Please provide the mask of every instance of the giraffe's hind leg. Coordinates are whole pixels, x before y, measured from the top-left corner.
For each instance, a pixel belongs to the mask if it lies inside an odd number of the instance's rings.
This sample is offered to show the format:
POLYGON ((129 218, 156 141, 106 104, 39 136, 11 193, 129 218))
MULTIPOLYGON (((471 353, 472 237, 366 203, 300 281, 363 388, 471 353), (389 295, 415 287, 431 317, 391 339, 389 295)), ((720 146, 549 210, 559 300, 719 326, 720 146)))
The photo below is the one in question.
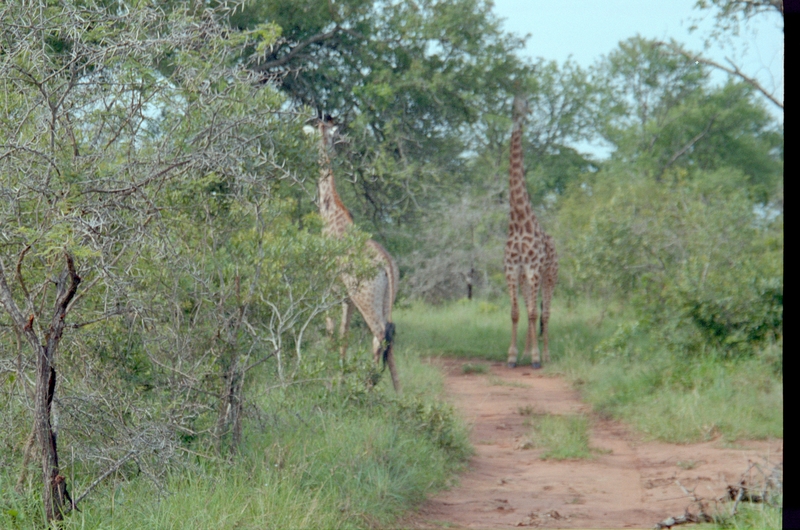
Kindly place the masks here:
POLYGON ((535 369, 541 368, 541 354, 538 345, 536 329, 537 319, 537 302, 540 280, 538 273, 530 272, 525 275, 524 281, 526 283, 524 291, 528 320, 528 327, 526 336, 525 355, 530 354, 531 358, 532 366, 535 369))
POLYGON ((347 334, 351 319, 354 307, 352 301, 348 298, 342 303, 342 319, 340 325, 340 357, 343 363, 346 358, 346 354, 348 346, 348 339, 347 334))
MULTIPOLYGON (((400 384, 394 359, 392 343, 394 326, 389 320, 390 315, 384 314, 387 307, 387 297, 391 296, 386 272, 381 270, 375 278, 362 284, 356 296, 352 298, 363 317, 373 336, 373 358, 376 366, 380 366, 385 351, 386 353, 386 363, 389 368, 395 390, 400 392, 400 384)), ((389 309, 392 304, 388 304, 389 309)))
POLYGON ((557 281, 558 269, 558 260, 554 245, 551 240, 548 246, 548 258, 544 275, 542 289, 542 297, 541 332, 543 343, 543 353, 545 362, 550 362, 549 347, 548 327, 550 315, 550 307, 555 286, 557 281))
POLYGON ((395 362, 393 341, 394 331, 394 323, 387 323, 384 345, 385 343, 386 353, 386 363, 387 363, 395 392, 399 393, 401 392, 401 388, 395 362))

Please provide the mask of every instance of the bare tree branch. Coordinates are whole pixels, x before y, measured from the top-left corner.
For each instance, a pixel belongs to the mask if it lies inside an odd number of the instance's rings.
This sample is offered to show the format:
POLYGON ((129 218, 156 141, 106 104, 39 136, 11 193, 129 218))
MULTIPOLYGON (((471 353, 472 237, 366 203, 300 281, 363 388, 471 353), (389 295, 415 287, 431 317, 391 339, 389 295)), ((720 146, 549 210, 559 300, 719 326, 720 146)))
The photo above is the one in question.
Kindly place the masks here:
POLYGON ((706 128, 695 136, 673 155, 662 168, 656 180, 660 180, 664 173, 673 163, 690 149, 701 139, 710 132, 716 119, 720 115, 716 114, 710 118, 710 120, 706 128))
POLYGON ((321 33, 313 36, 295 46, 285 55, 277 59, 260 64, 255 67, 255 71, 263 72, 282 66, 290 61, 309 45, 331 39, 338 33, 346 30, 337 23, 332 30, 326 33, 321 33))
POLYGON ((740 78, 747 83, 760 92, 783 111, 785 105, 768 91, 755 79, 745 74, 729 59, 727 59, 731 66, 727 67, 710 59, 705 58, 699 54, 694 54, 684 49, 675 43, 666 43, 662 41, 657 41, 656 45, 668 48, 674 52, 684 56, 691 60, 722 70, 729 74, 740 78))
POLYGON ((131 450, 122 458, 118 460, 108 469, 91 483, 82 494, 73 500, 65 511, 65 515, 71 511, 76 509, 78 504, 97 486, 106 478, 117 470, 128 461, 136 455, 136 450, 131 450))

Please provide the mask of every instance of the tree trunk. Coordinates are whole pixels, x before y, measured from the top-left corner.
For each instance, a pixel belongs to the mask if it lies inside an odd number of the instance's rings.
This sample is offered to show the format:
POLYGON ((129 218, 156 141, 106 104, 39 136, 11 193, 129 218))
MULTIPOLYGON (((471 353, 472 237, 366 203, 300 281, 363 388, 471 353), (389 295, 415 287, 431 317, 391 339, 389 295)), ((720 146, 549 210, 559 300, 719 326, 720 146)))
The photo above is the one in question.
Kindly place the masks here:
POLYGON ((244 374, 240 368, 234 352, 232 355, 231 364, 224 374, 225 383, 218 416, 216 432, 218 455, 223 453, 223 440, 230 432, 231 438, 228 449, 230 453, 236 453, 240 442, 242 429, 242 412, 243 406, 242 394, 244 374))
MULTIPOLYGON (((43 476, 43 503, 47 521, 60 520, 73 508, 66 486, 66 479, 59 474, 59 468, 57 446, 57 432, 52 423, 52 404, 55 394, 57 375, 54 366, 54 357, 63 334, 67 309, 75 295, 81 279, 76 273, 72 256, 66 253, 67 271, 62 273, 57 283, 56 302, 53 315, 45 337, 44 345, 37 341, 31 341, 37 352, 37 367, 35 409, 34 421, 41 452, 43 476), (70 505, 65 508, 67 501, 70 505)), ((26 335, 36 334, 32 331, 33 314, 24 328, 26 335)))
POLYGON ((35 420, 38 439, 41 445, 41 459, 43 474, 43 503, 47 521, 61 520, 65 512, 64 505, 67 499, 66 484, 64 477, 59 474, 59 468, 57 446, 57 434, 53 428, 51 420, 52 402, 54 395, 56 383, 56 371, 52 366, 51 357, 46 348, 42 347, 37 362, 35 420))

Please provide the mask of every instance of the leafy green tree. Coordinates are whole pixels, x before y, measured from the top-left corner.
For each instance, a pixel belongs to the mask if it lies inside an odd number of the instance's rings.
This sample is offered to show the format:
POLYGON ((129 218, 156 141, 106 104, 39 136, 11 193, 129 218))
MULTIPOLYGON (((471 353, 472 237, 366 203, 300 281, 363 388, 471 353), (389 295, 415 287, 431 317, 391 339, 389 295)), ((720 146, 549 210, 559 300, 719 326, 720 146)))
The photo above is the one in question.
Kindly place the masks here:
MULTIPOLYGON (((497 293, 496 277, 502 274, 497 256, 505 240, 507 229, 509 146, 511 123, 511 97, 497 103, 497 108, 483 114, 472 133, 471 143, 476 150, 468 159, 459 184, 436 195, 438 199, 421 218, 408 243, 409 251, 400 262, 406 274, 406 294, 434 301, 439 301, 469 295, 471 287, 480 288, 484 294, 497 293)), ((513 89, 528 96, 532 115, 525 129, 524 150, 529 190, 538 215, 543 218, 550 215, 554 200, 583 175, 598 169, 597 164, 568 144, 588 138, 591 133, 591 102, 596 92, 586 71, 571 62, 561 65, 541 60, 532 65, 532 73, 511 83, 513 89)))
POLYGON ((753 17, 770 13, 780 15, 782 19, 784 15, 783 0, 697 0, 696 8, 703 10, 715 9, 716 28, 712 37, 719 37, 724 34, 739 35, 743 24, 753 17))
POLYGON ((600 64, 598 78, 608 87, 600 98, 597 113, 600 134, 616 148, 611 159, 621 164, 635 167, 660 182, 671 168, 682 168, 690 172, 715 170, 728 167, 740 168, 749 177, 748 188, 754 199, 764 202, 774 193, 782 171, 783 135, 759 101, 755 100, 752 88, 744 83, 729 83, 722 87, 708 87, 706 72, 702 66, 682 56, 677 56, 653 42, 635 38, 623 43, 600 64))
MULTIPOLYGON (((524 130, 524 149, 526 176, 530 184, 529 191, 535 204, 540 203, 548 193, 563 194, 568 183, 584 172, 595 170, 598 164, 570 145, 593 138, 594 104, 598 92, 590 79, 589 73, 570 61, 560 66, 552 61, 539 60, 531 66, 532 72, 523 79, 513 83, 514 92, 527 95, 531 114, 524 130)), ((484 113, 474 135, 475 156, 470 159, 469 169, 470 183, 478 189, 498 191, 507 187, 512 97, 507 97, 494 108, 484 113)))
POLYGON ((596 69, 595 85, 603 87, 597 100, 594 112, 598 134, 617 149, 624 146, 626 152, 621 153, 628 162, 631 155, 646 152, 654 136, 647 127, 660 128, 669 122, 672 111, 694 94, 703 85, 706 75, 703 69, 687 59, 677 58, 666 52, 652 42, 641 37, 634 37, 620 43, 619 47, 602 60, 596 69))
POLYGON ((387 220, 408 221, 427 203, 433 191, 456 186, 465 168, 463 153, 472 147, 472 128, 483 114, 507 100, 510 80, 525 75, 529 68, 514 54, 523 41, 501 31, 500 22, 491 11, 491 3, 481 0, 392 2, 380 0, 353 0, 333 3, 325 0, 287 1, 253 2, 230 18, 233 25, 256 34, 271 23, 281 28, 281 39, 272 47, 263 47, 263 54, 253 54, 249 68, 275 83, 293 102, 310 106, 319 114, 332 113, 350 140, 337 174, 342 174, 340 192, 357 217, 367 220, 375 230, 384 230, 387 220))

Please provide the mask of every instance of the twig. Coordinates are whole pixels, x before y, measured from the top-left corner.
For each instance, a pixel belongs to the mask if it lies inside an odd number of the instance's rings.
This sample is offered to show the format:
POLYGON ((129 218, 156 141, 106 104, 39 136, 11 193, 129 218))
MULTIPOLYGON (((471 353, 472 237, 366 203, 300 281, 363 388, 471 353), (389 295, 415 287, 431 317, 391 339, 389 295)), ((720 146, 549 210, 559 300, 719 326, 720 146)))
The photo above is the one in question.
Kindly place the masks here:
POLYGON ((177 449, 193 455, 217 462, 225 462, 224 460, 219 458, 215 456, 205 454, 190 450, 190 449, 178 446, 177 449))
MULTIPOLYGON (((746 488, 742 487, 738 489, 738 494, 736 495, 734 504, 731 510, 731 516, 737 515, 736 514, 738 505, 742 499, 745 489, 746 488)), ((729 490, 732 495, 734 491, 732 491, 729 486, 729 490)))
POLYGON ((76 509, 77 505, 98 485, 107 477, 118 470, 122 465, 136 455, 136 451, 131 449, 123 458, 119 460, 89 485, 84 492, 70 503, 69 509, 66 510, 64 514, 69 513, 70 510, 76 509))
POLYGON ((308 46, 315 43, 327 40, 335 36, 340 31, 344 31, 344 29, 337 23, 332 30, 326 33, 317 34, 297 44, 285 55, 277 59, 258 65, 255 69, 256 71, 263 72, 278 67, 282 66, 291 60, 301 51, 308 46))
POLYGON ((670 517, 658 523, 654 527, 655 529, 670 528, 673 526, 682 524, 693 523, 710 522, 711 518, 704 514, 700 514, 696 516, 687 510, 683 515, 676 517, 670 517))
POLYGON ((705 513, 705 507, 701 499, 692 491, 687 490, 677 479, 676 483, 681 489, 681 490, 697 504, 699 511, 697 515, 692 514, 686 509, 683 515, 676 517, 670 517, 658 523, 654 527, 655 529, 668 528, 677 525, 691 523, 711 522, 713 519, 705 513))
POLYGON ((274 356, 279 352, 276 350, 265 357, 259 360, 254 362, 245 368, 244 370, 245 374, 247 372, 256 366, 268 360, 274 356))

